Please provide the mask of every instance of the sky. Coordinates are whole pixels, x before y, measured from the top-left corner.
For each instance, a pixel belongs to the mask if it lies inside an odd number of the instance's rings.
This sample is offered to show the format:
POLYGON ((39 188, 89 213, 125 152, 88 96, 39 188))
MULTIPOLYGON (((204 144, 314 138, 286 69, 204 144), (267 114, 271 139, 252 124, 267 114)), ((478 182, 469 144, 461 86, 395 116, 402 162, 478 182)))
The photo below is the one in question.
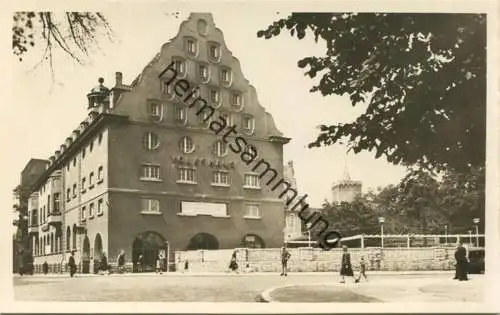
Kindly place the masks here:
MULTIPOLYGON (((374 159, 374 153, 346 154, 346 147, 341 145, 311 149, 306 148, 308 144, 316 139, 318 125, 352 121, 363 111, 363 107, 351 107, 348 97, 332 96, 324 97, 319 94, 309 92, 315 81, 305 76, 302 69, 298 68, 297 61, 306 56, 323 55, 325 43, 316 43, 311 39, 298 40, 286 34, 270 40, 257 38, 256 33, 278 18, 288 13, 262 8, 228 5, 211 7, 216 25, 223 32, 228 48, 241 63, 243 74, 256 89, 259 101, 273 117, 278 127, 285 136, 292 139, 284 148, 284 163, 293 160, 298 188, 301 194, 308 193, 310 206, 319 207, 325 199, 331 200, 331 184, 340 179, 347 164, 352 179, 362 181, 365 192, 369 189, 396 183, 405 175, 405 168, 389 164, 383 159, 374 159)), ((71 132, 86 116, 87 94, 101 76, 105 79, 104 85, 111 87, 114 82, 114 72, 121 71, 126 84, 130 83, 159 51, 161 46, 176 35, 181 22, 188 16, 190 11, 180 11, 177 19, 169 6, 159 3, 146 6, 128 5, 123 3, 119 6, 109 6, 103 12, 115 32, 115 39, 113 43, 104 39, 100 41, 101 51, 94 51, 83 67, 61 54, 56 55, 53 64, 55 76, 53 80, 47 62, 33 70, 42 53, 40 47, 34 50, 20 63, 12 56, 13 73, 12 90, 15 103, 1 106, 2 117, 9 117, 0 127, 2 142, 10 146, 3 165, 9 165, 3 171, 0 199, 4 207, 12 208, 12 189, 18 184, 21 171, 30 158, 49 158, 71 132)))

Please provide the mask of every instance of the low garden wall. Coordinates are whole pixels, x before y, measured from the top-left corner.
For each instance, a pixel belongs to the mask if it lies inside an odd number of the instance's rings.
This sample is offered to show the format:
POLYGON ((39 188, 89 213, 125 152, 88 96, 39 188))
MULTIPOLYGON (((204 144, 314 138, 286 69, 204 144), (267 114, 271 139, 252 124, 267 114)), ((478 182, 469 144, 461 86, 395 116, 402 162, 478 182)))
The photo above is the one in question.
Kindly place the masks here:
MULTIPOLYGON (((352 263, 354 268, 358 268, 360 259, 363 255, 368 270, 397 271, 442 270, 450 270, 454 268, 454 247, 419 247, 415 248, 354 248, 350 249, 352 263)), ((334 249, 327 251, 317 248, 294 248, 289 250, 291 257, 288 264, 290 272, 314 272, 339 271, 342 249, 334 249)), ((227 271, 233 250, 200 250, 196 251, 181 251, 175 252, 176 271, 183 271, 187 259, 190 272, 222 272, 227 271)), ((253 272, 280 272, 281 266, 281 249, 237 249, 237 258, 240 268, 253 272)))

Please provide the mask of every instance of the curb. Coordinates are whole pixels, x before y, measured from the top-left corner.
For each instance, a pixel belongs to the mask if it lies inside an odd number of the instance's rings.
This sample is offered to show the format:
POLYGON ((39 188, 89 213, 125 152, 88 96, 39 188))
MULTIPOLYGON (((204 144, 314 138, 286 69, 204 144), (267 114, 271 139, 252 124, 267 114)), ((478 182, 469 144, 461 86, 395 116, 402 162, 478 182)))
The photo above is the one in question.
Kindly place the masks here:
POLYGON ((342 284, 330 282, 320 282, 322 283, 317 283, 297 284, 293 284, 278 286, 267 289, 260 294, 259 297, 263 300, 260 302, 273 303, 282 303, 282 302, 274 300, 271 296, 272 292, 278 289, 281 289, 293 287, 298 287, 319 286, 325 286, 338 287, 344 284, 342 284))

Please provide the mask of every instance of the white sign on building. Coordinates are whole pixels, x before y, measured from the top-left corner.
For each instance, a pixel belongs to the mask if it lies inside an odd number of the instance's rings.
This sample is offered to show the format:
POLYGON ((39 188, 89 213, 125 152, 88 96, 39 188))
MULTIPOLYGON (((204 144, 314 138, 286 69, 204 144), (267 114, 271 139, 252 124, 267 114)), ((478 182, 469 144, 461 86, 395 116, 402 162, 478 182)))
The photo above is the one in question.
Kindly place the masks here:
POLYGON ((227 208, 227 204, 223 203, 214 203, 192 202, 181 202, 181 213, 187 215, 208 215, 216 217, 225 217, 228 215, 227 208))

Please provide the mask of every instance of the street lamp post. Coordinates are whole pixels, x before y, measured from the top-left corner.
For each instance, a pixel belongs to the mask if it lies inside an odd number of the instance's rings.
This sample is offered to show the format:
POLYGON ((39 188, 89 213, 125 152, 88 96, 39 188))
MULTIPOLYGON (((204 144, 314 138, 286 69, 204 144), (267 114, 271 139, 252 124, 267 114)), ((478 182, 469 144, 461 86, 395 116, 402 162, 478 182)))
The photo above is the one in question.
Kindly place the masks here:
POLYGON ((476 247, 479 247, 479 232, 478 225, 480 221, 480 219, 479 218, 475 218, 474 217, 473 222, 475 226, 476 240, 476 247))
POLYGON ((472 230, 468 230, 469 234, 469 244, 472 248, 472 230))
POLYGON ((449 244, 448 243, 447 237, 448 233, 447 232, 448 226, 446 225, 444 226, 445 232, 445 245, 449 244))
POLYGON ((378 221, 381 226, 381 246, 383 249, 384 245, 384 234, 383 225, 385 221, 385 218, 384 217, 380 217, 379 216, 378 221))

